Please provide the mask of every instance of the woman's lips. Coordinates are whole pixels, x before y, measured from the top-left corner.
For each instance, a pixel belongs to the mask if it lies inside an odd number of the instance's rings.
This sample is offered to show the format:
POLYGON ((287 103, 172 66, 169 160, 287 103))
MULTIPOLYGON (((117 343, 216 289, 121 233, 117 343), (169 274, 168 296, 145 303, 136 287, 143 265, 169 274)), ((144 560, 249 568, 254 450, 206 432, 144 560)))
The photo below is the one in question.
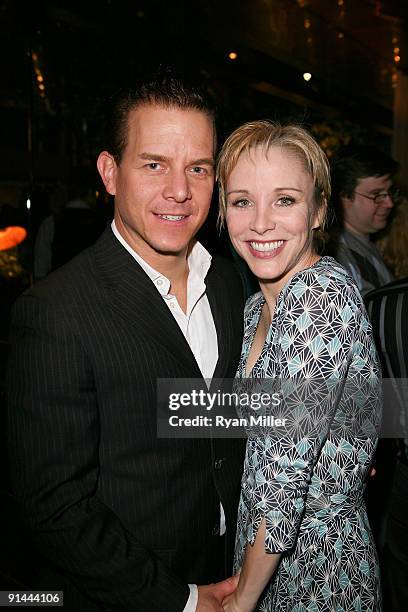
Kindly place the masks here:
POLYGON ((248 246, 249 250, 254 257, 265 259, 266 258, 272 258, 278 255, 282 250, 284 246, 285 242, 284 240, 278 240, 276 241, 247 241, 248 246))

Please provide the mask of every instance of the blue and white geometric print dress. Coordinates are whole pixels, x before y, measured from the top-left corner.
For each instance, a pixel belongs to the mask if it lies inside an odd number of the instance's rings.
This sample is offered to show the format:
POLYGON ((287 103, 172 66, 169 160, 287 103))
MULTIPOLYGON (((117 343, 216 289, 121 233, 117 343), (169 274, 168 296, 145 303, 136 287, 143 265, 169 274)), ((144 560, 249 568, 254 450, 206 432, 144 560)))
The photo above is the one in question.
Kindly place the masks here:
MULTIPOLYGON (((363 500, 365 483, 376 446, 381 403, 378 388, 380 372, 370 326, 361 297, 349 275, 333 258, 323 257, 311 267, 294 275, 280 293, 271 325, 260 356, 253 368, 248 384, 261 385, 268 379, 281 393, 281 405, 272 409, 275 416, 291 415, 292 420, 283 434, 267 427, 249 428, 239 507, 235 560, 235 572, 241 567, 247 542, 253 543, 261 520, 266 520, 265 551, 282 554, 280 565, 259 602, 257 610, 287 612, 376 612, 381 610, 378 561, 363 500), (305 380, 316 381, 315 388, 292 394, 284 392, 288 383, 301 386, 305 380)), ((244 340, 237 377, 244 379, 247 359, 265 299, 258 292, 246 304, 244 340)))

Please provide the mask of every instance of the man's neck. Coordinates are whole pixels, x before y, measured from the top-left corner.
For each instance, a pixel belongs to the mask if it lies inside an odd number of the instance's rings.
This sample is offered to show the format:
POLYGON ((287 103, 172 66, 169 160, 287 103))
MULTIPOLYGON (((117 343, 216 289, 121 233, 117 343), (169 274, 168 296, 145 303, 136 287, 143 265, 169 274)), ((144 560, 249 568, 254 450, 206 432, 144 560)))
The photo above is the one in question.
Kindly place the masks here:
POLYGON ((157 257, 146 258, 143 254, 139 254, 151 267, 164 276, 169 279, 170 283, 169 293, 176 297, 181 309, 182 309, 185 314, 187 310, 187 288, 189 269, 186 253, 172 256, 157 254, 157 257))
POLYGON ((139 256, 151 267, 162 275, 169 279, 171 286, 176 285, 178 286, 183 283, 187 284, 187 281, 189 270, 187 259, 188 253, 186 252, 175 255, 159 254, 161 253, 146 254, 135 249, 139 256))
POLYGON ((358 230, 353 226, 351 225, 346 221, 344 221, 344 228, 349 232, 366 241, 370 241, 370 234, 364 233, 358 230))
POLYGON ((182 310, 186 313, 187 303, 187 284, 189 272, 189 268, 187 258, 192 246, 192 244, 182 252, 171 254, 167 254, 158 252, 146 244, 140 245, 134 240, 124 224, 115 219, 116 230, 135 253, 157 272, 167 278, 170 282, 170 287, 169 292, 176 296, 182 310))

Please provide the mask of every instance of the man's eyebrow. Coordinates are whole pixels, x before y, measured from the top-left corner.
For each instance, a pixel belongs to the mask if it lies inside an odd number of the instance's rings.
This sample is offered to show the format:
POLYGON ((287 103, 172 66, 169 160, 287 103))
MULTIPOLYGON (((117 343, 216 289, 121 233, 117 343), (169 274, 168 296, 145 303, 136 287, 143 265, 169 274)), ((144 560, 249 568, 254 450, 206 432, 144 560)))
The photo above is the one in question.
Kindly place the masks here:
MULTIPOLYGON (((151 160, 156 161, 160 161, 165 162, 169 161, 169 157, 154 153, 144 152, 139 154, 139 158, 147 161, 151 160)), ((189 163, 189 165, 195 166, 200 165, 208 165, 214 168, 215 162, 213 158, 200 158, 189 163)))
POLYGON ((194 166, 199 165, 209 165, 214 168, 215 162, 213 158, 202 158, 192 162, 190 165, 194 166))
POLYGON ((142 152, 144 153, 139 154, 139 158, 143 159, 144 160, 166 161, 169 159, 165 156, 153 153, 146 152, 142 152))

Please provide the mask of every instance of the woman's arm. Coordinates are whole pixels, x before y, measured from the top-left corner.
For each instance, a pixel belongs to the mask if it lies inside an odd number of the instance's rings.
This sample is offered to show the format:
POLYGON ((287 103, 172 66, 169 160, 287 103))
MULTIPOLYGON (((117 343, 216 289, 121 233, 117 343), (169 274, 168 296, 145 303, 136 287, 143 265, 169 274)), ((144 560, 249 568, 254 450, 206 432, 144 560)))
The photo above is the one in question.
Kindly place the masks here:
POLYGON ((274 573, 279 562, 281 554, 265 553, 265 544, 266 528, 264 519, 260 525, 253 545, 248 544, 236 591, 223 602, 224 612, 250 612, 255 609, 258 600, 262 592, 274 573))

